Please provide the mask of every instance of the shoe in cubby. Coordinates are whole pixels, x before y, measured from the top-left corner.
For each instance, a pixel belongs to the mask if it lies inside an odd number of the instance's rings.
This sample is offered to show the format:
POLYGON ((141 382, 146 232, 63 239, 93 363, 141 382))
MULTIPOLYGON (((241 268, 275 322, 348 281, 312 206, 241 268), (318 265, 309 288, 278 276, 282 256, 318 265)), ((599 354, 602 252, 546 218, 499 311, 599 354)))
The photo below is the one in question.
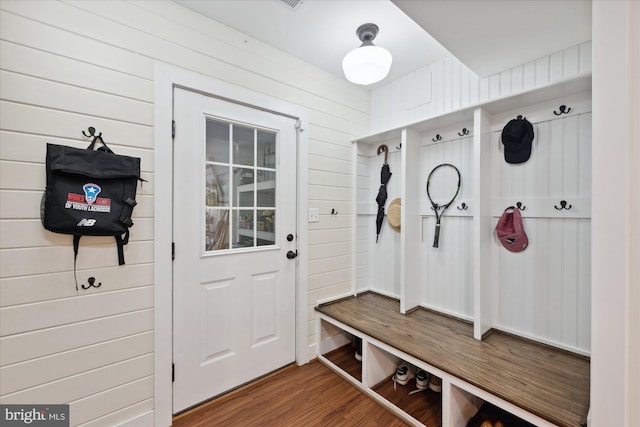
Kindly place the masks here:
POLYGON ((362 339, 354 336, 355 357, 356 360, 361 361, 362 361, 362 339))
POLYGON ((409 393, 409 395, 417 393, 425 390, 429 388, 430 379, 431 375, 426 371, 422 369, 418 368, 415 376, 416 382, 416 389, 409 393))
POLYGON ((394 389, 397 384, 406 385, 413 376, 413 372, 411 366, 407 362, 403 362, 397 367, 395 375, 392 378, 394 382, 394 389))
POLYGON ((429 388, 433 391, 439 393, 442 391, 442 379, 434 375, 430 376, 429 384, 429 388))

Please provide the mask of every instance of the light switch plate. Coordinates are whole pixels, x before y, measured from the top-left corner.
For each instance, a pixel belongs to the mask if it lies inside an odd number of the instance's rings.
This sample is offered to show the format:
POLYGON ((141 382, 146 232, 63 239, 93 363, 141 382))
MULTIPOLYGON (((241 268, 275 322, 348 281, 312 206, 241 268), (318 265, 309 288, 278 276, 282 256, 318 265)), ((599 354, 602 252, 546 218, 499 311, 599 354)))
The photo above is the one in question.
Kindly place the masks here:
POLYGON ((319 208, 309 208, 308 213, 308 222, 319 222, 319 208))

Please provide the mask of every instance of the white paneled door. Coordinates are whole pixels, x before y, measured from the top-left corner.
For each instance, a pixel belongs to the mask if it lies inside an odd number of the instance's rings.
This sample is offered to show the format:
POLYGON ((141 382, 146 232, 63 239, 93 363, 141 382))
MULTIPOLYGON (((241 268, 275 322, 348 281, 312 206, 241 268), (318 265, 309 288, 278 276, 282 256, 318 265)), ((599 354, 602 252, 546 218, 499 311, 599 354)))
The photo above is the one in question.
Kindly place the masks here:
POLYGON ((296 138, 295 121, 286 117, 181 89, 174 89, 174 117, 176 125, 174 144, 174 212, 173 237, 175 245, 173 272, 173 341, 174 362, 173 411, 178 412, 295 361, 296 193, 296 138))

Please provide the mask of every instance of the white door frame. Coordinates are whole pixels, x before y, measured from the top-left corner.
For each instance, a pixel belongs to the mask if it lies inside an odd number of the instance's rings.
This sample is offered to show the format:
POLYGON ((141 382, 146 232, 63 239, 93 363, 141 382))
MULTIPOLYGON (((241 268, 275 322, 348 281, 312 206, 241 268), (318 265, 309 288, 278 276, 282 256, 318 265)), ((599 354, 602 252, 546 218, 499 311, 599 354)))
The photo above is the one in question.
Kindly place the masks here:
POLYGON ((248 89, 162 63, 156 63, 154 71, 155 109, 154 128, 154 278, 154 426, 170 426, 172 422, 172 280, 171 245, 172 241, 173 159, 172 147, 173 87, 180 87, 296 118, 299 122, 297 160, 298 187, 297 192, 297 246, 299 253, 296 280, 296 361, 300 366, 311 360, 308 344, 308 276, 308 228, 305 220, 308 206, 308 136, 308 109, 248 89))

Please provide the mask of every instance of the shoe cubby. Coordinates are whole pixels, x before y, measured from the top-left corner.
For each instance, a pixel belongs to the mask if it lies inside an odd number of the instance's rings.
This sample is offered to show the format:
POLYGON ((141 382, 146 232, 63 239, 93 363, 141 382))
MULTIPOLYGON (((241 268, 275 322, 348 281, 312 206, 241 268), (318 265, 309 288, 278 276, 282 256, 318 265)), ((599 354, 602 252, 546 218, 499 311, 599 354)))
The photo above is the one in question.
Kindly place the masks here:
POLYGON ((535 427, 534 425, 514 415, 509 413, 494 405, 485 402, 471 419, 467 422, 465 427, 523 427, 535 427))
POLYGON ((402 357, 371 343, 366 344, 366 363, 364 367, 364 385, 375 394, 406 414, 414 421, 420 425, 433 426, 442 426, 442 393, 435 392, 428 388, 418 391, 416 384, 416 373, 419 368, 430 371, 423 366, 418 366, 406 361, 402 357), (404 362, 408 364, 410 372, 408 381, 404 386, 394 381, 394 376, 399 365, 404 362))
POLYGON ((320 327, 321 347, 320 358, 329 363, 339 370, 344 376, 358 382, 362 382, 362 362, 356 359, 357 341, 362 342, 362 338, 358 335, 324 319, 320 319, 320 327))
POLYGON ((552 425, 544 420, 509 403, 495 397, 468 384, 460 382, 454 380, 455 384, 449 384, 448 399, 446 412, 449 417, 447 424, 453 427, 523 427, 546 426, 552 425), (491 400, 492 402, 487 401, 483 398, 491 400), (528 421, 519 416, 529 419, 528 421))
POLYGON ((362 391, 412 425, 425 426, 466 427, 472 419, 477 420, 486 414, 490 419, 483 427, 502 427, 535 425, 541 427, 581 425, 589 410, 588 387, 589 362, 586 358, 515 336, 496 331, 482 341, 474 339, 472 325, 455 318, 425 309, 419 309, 405 315, 399 312, 400 301, 374 293, 367 293, 323 304, 316 308, 322 337, 320 360, 349 380, 362 391), (441 392, 425 391, 409 394, 419 388, 415 379, 394 388, 393 377, 402 362, 409 364, 414 376, 419 368, 441 379, 441 392), (361 382, 345 372, 349 370, 330 353, 338 348, 347 349, 347 362, 353 364, 355 350, 350 346, 354 336, 362 337, 361 382))
POLYGON ((450 421, 449 425, 456 427, 466 427, 468 423, 478 412, 485 402, 480 398, 469 392, 451 384, 449 394, 449 407, 450 421))

